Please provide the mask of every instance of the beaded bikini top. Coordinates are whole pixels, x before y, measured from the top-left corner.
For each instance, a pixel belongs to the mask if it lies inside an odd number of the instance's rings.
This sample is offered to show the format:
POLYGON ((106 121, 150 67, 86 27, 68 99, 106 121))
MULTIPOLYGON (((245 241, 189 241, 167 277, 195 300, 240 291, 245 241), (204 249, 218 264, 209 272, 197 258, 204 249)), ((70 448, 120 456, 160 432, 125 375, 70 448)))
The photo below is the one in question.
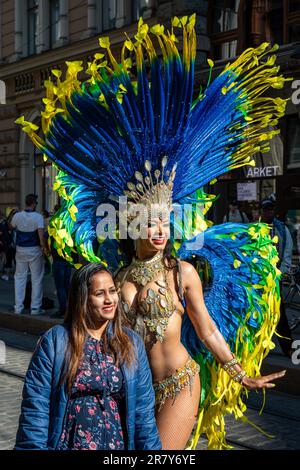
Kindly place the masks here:
POLYGON ((154 334, 156 340, 163 342, 164 337, 168 324, 170 318, 175 310, 172 292, 168 285, 165 267, 163 261, 163 254, 158 252, 154 257, 148 260, 140 260, 135 258, 127 269, 123 278, 120 283, 121 287, 127 278, 144 287, 149 282, 154 281, 158 289, 151 288, 147 289, 147 296, 138 304, 138 308, 130 307, 127 302, 122 301, 122 305, 125 313, 133 329, 142 336, 144 342, 148 342, 151 336, 150 332, 154 334), (155 279, 159 273, 163 273, 163 279, 155 279))

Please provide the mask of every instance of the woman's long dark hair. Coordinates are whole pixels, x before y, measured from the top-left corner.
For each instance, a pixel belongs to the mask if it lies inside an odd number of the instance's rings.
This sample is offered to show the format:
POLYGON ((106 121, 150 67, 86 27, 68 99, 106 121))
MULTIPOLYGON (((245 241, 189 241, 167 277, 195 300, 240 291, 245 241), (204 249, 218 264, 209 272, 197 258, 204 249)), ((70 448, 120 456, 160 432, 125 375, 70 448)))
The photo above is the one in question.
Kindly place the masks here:
MULTIPOLYGON (((83 352, 84 343, 88 333, 89 316, 88 299, 90 289, 93 276, 98 273, 105 272, 109 274, 113 278, 112 274, 106 267, 99 263, 90 263, 77 270, 73 274, 69 291, 67 311, 65 317, 65 322, 69 332, 69 339, 61 381, 61 383, 66 382, 68 393, 71 390, 83 352)), ((113 321, 112 322, 113 330, 111 339, 109 341, 106 332, 103 336, 105 351, 111 351, 115 358, 116 364, 125 363, 130 367, 135 359, 133 344, 123 327, 123 312, 119 302, 113 321)))

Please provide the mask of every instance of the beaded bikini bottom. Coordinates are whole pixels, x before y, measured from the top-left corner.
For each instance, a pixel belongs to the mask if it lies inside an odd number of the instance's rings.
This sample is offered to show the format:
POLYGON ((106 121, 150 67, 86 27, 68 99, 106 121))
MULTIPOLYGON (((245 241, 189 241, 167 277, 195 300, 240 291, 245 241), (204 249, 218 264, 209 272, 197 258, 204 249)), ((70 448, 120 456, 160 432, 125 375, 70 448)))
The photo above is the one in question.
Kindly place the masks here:
POLYGON ((183 367, 178 369, 170 376, 164 379, 153 384, 155 395, 156 405, 157 411, 161 411, 160 410, 168 398, 173 398, 173 404, 174 404, 176 397, 184 387, 189 386, 190 388, 190 393, 192 393, 192 389, 193 379, 195 375, 199 373, 200 367, 189 355, 189 357, 186 363, 183 367))

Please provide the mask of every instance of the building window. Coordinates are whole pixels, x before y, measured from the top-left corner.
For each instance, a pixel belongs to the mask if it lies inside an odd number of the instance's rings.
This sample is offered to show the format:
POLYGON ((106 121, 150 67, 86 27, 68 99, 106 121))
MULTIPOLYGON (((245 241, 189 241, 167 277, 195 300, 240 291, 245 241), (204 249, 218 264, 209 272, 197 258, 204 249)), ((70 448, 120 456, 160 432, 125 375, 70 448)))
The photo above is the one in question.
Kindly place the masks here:
POLYGON ((210 21, 210 28, 212 47, 212 54, 214 59, 228 59, 237 55, 238 37, 238 13, 240 4, 240 0, 215 0, 210 2, 210 11, 209 15, 210 21))
POLYGON ((120 28, 128 24, 132 21, 130 7, 129 3, 124 0, 102 0, 102 16, 101 21, 103 30, 108 30, 113 29, 120 28))
POLYGON ((27 11, 28 33, 28 55, 31 55, 36 54, 37 42, 37 33, 38 11, 38 0, 27 0, 27 11))
POLYGON ((287 3, 289 3, 288 8, 289 12, 291 13, 295 12, 299 12, 300 10, 300 4, 299 0, 291 0, 287 3))
POLYGON ((291 170, 296 168, 300 168, 300 121, 298 115, 288 116, 287 121, 286 146, 287 146, 287 168, 291 170))
POLYGON ((106 30, 108 29, 112 29, 116 28, 116 24, 119 13, 120 7, 123 2, 122 0, 109 0, 108 5, 108 7, 106 11, 106 15, 103 16, 104 24, 104 28, 102 28, 106 30))
POLYGON ((281 45, 284 41, 284 2, 281 0, 272 0, 268 2, 266 14, 267 24, 270 30, 269 35, 265 38, 272 43, 275 43, 281 45))
POLYGON ((133 21, 137 21, 141 17, 148 16, 146 13, 149 8, 153 7, 153 1, 145 0, 134 0, 131 2, 132 8, 131 16, 132 20, 133 21))
POLYGON ((141 17, 148 18, 153 15, 155 0, 134 0, 130 1, 126 0, 95 0, 96 10, 98 12, 96 15, 98 19, 96 28, 94 26, 90 29, 94 29, 98 32, 120 28, 126 25, 128 25, 136 21, 141 17))
POLYGON ((288 0, 286 7, 286 15, 285 13, 286 19, 285 25, 284 38, 286 43, 290 43, 300 41, 300 0, 288 0))
POLYGON ((222 33, 233 30, 237 29, 238 25, 238 11, 240 0, 218 0, 213 2, 213 33, 222 33))
POLYGON ((236 56, 237 54, 237 40, 232 40, 234 41, 227 42, 223 42, 214 44, 213 49, 214 58, 219 59, 229 59, 236 56))
POLYGON ((49 0, 49 47, 51 48, 56 44, 59 39, 59 25, 60 5, 60 1, 58 0, 49 0))

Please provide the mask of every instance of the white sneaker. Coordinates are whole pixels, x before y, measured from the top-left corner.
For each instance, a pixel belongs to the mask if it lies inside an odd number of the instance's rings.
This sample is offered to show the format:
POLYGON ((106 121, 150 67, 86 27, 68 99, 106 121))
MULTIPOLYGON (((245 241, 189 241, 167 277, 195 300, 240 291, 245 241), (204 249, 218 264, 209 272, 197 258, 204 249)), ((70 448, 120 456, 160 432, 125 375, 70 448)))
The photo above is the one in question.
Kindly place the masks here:
POLYGON ((45 313, 45 310, 41 309, 32 309, 30 312, 31 315, 41 315, 45 313))
POLYGON ((14 313, 17 314, 22 314, 23 310, 14 309, 14 313))
POLYGON ((2 275, 1 278, 2 280, 9 281, 9 277, 6 275, 2 275))

